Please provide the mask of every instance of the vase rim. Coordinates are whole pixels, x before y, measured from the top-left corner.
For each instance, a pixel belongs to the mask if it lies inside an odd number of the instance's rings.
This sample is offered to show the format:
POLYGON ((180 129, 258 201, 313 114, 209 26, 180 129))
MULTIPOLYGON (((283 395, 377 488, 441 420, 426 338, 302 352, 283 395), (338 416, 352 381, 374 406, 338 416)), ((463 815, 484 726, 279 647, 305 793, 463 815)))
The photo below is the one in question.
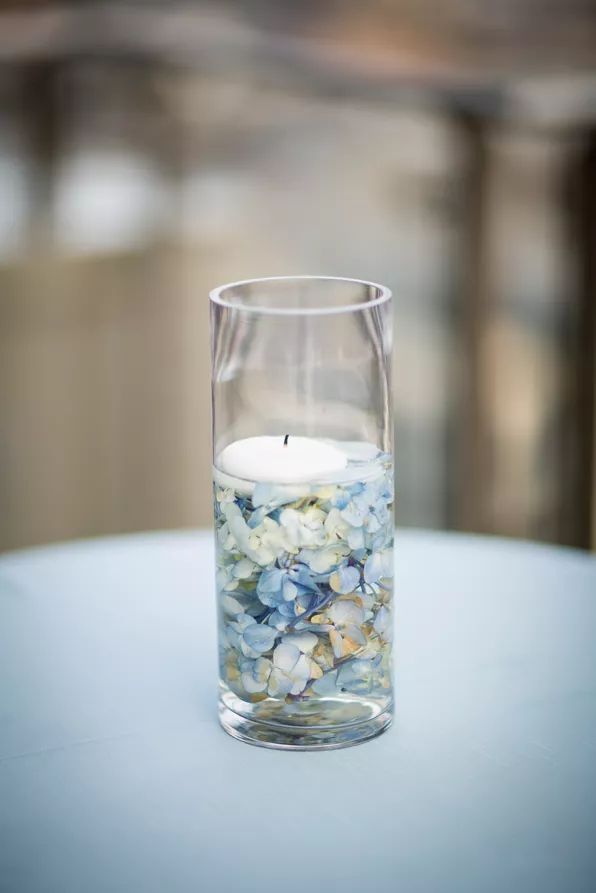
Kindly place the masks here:
POLYGON ((210 301, 225 308, 256 314, 267 315, 302 316, 311 316, 337 314, 360 311, 384 304, 392 299, 392 291, 387 287, 371 281, 347 277, 308 275, 277 276, 248 279, 225 284, 212 289, 209 294, 210 301), (348 304, 342 304, 335 306, 292 307, 255 305, 227 299, 225 293, 234 289, 266 283, 278 282, 282 283, 305 282, 326 282, 349 283, 355 285, 364 286, 376 291, 376 296, 369 300, 348 304))

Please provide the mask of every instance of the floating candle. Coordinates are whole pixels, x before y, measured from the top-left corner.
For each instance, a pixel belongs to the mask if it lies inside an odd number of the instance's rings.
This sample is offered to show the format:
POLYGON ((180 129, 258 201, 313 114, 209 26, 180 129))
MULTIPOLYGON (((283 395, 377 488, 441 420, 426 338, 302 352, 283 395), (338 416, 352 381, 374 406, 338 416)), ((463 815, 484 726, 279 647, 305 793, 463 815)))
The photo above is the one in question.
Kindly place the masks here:
POLYGON ((229 475, 248 481, 278 483, 291 483, 320 480, 346 468, 348 461, 347 455, 333 445, 311 438, 280 435, 282 436, 261 436, 242 439, 229 444, 221 453, 217 464, 220 470, 229 475))

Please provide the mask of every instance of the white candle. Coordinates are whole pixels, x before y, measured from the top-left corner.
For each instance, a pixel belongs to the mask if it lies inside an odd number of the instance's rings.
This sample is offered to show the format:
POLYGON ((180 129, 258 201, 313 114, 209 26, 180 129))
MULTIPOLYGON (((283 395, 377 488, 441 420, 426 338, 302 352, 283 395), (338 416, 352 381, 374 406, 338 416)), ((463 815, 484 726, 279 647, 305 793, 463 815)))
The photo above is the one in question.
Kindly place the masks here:
POLYGON ((348 461, 346 454, 333 445, 313 438, 288 436, 258 436, 235 441, 223 449, 217 462, 219 470, 230 476, 253 482, 292 483, 321 480, 346 468, 348 461))

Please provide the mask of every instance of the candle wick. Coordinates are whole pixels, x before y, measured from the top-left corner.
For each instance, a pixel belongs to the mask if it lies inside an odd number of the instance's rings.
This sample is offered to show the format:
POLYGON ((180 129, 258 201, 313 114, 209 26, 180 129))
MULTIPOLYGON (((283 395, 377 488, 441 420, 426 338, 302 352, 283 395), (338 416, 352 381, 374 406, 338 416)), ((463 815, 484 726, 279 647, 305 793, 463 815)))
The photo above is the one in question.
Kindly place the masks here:
POLYGON ((288 445, 289 435, 290 434, 286 434, 284 438, 284 440, 283 445, 286 446, 288 445))

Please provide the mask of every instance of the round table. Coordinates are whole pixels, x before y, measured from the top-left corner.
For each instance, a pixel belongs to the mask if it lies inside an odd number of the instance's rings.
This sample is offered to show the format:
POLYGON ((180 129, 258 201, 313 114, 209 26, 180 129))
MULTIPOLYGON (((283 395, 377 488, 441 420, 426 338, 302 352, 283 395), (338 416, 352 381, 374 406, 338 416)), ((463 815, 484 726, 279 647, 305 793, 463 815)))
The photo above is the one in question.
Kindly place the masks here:
POLYGON ((397 534, 396 720, 389 732, 359 747, 327 752, 279 752, 248 746, 225 736, 216 719, 216 654, 212 541, 209 533, 183 532, 132 536, 74 543, 6 555, 0 558, 0 888, 8 893, 212 893, 260 891, 378 891, 480 893, 530 891, 575 893, 596 888, 596 559, 577 552, 479 537, 413 532, 397 534))

